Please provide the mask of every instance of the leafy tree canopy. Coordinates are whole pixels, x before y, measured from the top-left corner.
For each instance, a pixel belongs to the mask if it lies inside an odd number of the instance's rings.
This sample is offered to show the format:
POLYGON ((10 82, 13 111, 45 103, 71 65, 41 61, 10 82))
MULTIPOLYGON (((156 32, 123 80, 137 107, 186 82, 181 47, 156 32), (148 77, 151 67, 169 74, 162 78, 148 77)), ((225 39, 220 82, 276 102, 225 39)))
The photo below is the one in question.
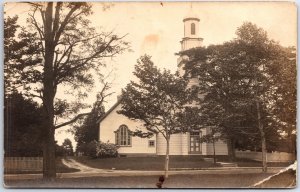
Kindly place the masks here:
MULTIPOLYGON (((27 96, 34 97, 41 99, 43 110, 43 125, 45 136, 43 142, 43 174, 44 178, 56 178, 55 157, 55 141, 54 136, 55 130, 75 122, 89 113, 78 114, 82 108, 87 106, 80 101, 88 95, 86 91, 90 90, 94 83, 94 79, 93 75, 96 74, 103 80, 101 67, 105 67, 107 58, 111 58, 124 52, 129 49, 129 43, 123 40, 126 35, 122 36, 118 36, 111 31, 107 32, 97 30, 91 24, 89 17, 92 13, 92 4, 84 2, 47 2, 37 3, 30 3, 31 9, 27 18, 28 25, 24 29, 25 35, 20 36, 21 40, 14 42, 13 34, 15 36, 17 25, 15 19, 7 19, 5 37, 5 59, 5 77, 13 82, 15 87, 19 86, 27 96), (57 94, 58 90, 75 95, 78 100, 73 102, 57 98, 57 94), (28 46, 22 46, 21 49, 15 48, 18 42, 29 41, 28 46), (70 118, 65 122, 61 123, 58 119, 59 117, 70 118), (17 52, 11 58, 10 52, 17 52), (20 54, 20 51, 25 51, 25 54, 20 54)), ((6 89, 11 86, 9 82, 6 82, 6 89)))
POLYGON ((123 91, 121 102, 122 109, 117 112, 126 116, 131 119, 141 121, 144 125, 133 132, 133 134, 141 137, 150 137, 155 134, 160 134, 165 138, 167 147, 165 169, 165 176, 168 177, 169 149, 170 135, 177 133, 184 133, 192 129, 199 129, 200 120, 198 119, 199 115, 198 107, 193 107, 193 99, 195 93, 193 89, 188 87, 188 81, 182 78, 177 74, 173 74, 167 70, 159 70, 150 59, 150 56, 145 55, 139 59, 135 68, 134 75, 138 78, 139 82, 130 82, 123 91))
POLYGON ((237 37, 233 40, 220 45, 213 45, 185 51, 180 53, 182 55, 187 55, 190 60, 184 60, 186 73, 185 77, 196 77, 199 82, 198 93, 203 96, 198 98, 198 102, 201 107, 201 114, 203 121, 206 126, 212 126, 220 132, 222 137, 226 140, 230 139, 237 140, 245 137, 255 145, 261 140, 258 128, 258 121, 259 121, 266 135, 268 146, 276 146, 276 142, 280 141, 279 133, 291 129, 295 130, 296 100, 296 95, 295 48, 285 48, 267 37, 267 33, 262 29, 251 23, 246 22, 236 30, 237 37), (258 113, 257 104, 260 105, 259 111, 260 117, 258 120, 258 113))
POLYGON ((4 142, 5 156, 42 156, 42 146, 41 144, 43 140, 42 113, 42 108, 35 102, 30 99, 26 99, 19 93, 14 92, 5 98, 4 105, 4 142))

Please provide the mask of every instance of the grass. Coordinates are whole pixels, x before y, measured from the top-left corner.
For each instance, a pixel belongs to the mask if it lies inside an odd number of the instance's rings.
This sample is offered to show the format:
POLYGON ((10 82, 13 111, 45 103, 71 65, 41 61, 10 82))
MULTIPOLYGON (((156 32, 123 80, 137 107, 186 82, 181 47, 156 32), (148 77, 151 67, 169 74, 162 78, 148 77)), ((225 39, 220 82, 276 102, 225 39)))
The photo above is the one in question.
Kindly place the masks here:
MULTIPOLYGON (((243 158, 237 158, 233 161, 230 160, 228 156, 217 156, 217 162, 229 162, 236 163, 238 167, 261 167, 263 162, 254 160, 243 158)), ((267 166, 270 167, 286 167, 294 163, 295 162, 267 162, 267 166)), ((212 156, 208 156, 211 157, 212 159, 212 156)))
MULTIPOLYGON (((59 157, 60 158, 56 158, 56 165, 57 173, 68 173, 80 171, 80 170, 74 168, 70 168, 64 165, 61 160, 63 159, 59 157)), ((42 170, 5 170, 5 174, 35 174, 42 173, 42 170)))
MULTIPOLYGON (((94 159, 87 157, 73 157, 78 161, 89 166, 94 168, 105 169, 129 170, 163 170, 164 166, 165 158, 164 156, 150 156, 148 157, 122 157, 112 158, 94 159)), ((202 156, 170 156, 170 163, 169 165, 170 169, 175 168, 205 168, 214 166, 212 162, 208 162, 203 160, 202 156)))
MULTIPOLYGON (((262 166, 262 162, 253 160, 245 159, 237 159, 236 162, 239 168, 240 167, 260 167, 262 166)), ((267 166, 270 167, 286 167, 292 164, 294 162, 267 162, 267 166)))
MULTIPOLYGON (((12 188, 77 188, 75 189, 82 188, 156 188, 156 184, 158 180, 159 175, 155 175, 153 176, 122 176, 106 177, 100 176, 92 177, 70 178, 60 178, 50 182, 44 181, 42 179, 12 180, 5 180, 5 186, 12 188)), ((168 179, 163 183, 163 188, 237 188, 241 187, 243 188, 248 187, 267 177, 271 175, 270 173, 262 173, 228 174, 208 174, 201 174, 191 175, 187 174, 179 175, 170 175, 168 179)), ((285 182, 282 180, 276 185, 280 187, 280 183, 285 182)))
MULTIPOLYGON (((111 158, 95 159, 88 157, 74 157, 77 161, 94 168, 103 169, 129 170, 163 170, 164 168, 165 156, 149 156, 147 157, 123 157, 111 158)), ((220 167, 220 164, 213 165, 213 162, 204 161, 203 156, 170 156, 170 160, 169 169, 179 169, 183 168, 198 169, 216 167, 220 167)), ((262 162, 246 159, 237 159, 232 163, 236 163, 239 167, 262 167, 262 162)), ((269 162, 268 165, 270 167, 286 167, 292 163, 281 163, 269 162)), ((218 156, 217 159, 218 162, 230 162, 227 156, 218 156)))
POLYGON ((292 188, 296 187, 296 171, 290 169, 286 171, 272 177, 268 180, 257 186, 255 187, 258 188, 274 188, 279 187, 277 188, 287 187, 292 188))

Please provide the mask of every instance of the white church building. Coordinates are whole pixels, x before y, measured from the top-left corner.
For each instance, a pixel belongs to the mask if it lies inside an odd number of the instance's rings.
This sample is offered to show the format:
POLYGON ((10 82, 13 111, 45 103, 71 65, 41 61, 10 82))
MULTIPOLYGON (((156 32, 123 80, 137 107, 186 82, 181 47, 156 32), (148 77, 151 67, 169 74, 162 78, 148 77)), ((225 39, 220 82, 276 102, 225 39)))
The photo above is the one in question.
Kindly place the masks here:
MULTIPOLYGON (((117 102, 99 121, 99 141, 114 143, 119 146, 118 151, 119 154, 128 156, 135 155, 165 155, 166 151, 166 142, 164 137, 159 133, 150 138, 142 138, 135 136, 131 136, 130 132, 135 131, 137 127, 142 127, 143 123, 138 121, 132 120, 116 112, 122 108, 119 100, 117 102)), ((170 140, 170 155, 213 155, 213 143, 201 143, 200 138, 209 132, 209 128, 205 128, 197 131, 186 133, 182 133, 171 135, 170 140)), ((184 27, 184 36, 181 41, 181 51, 187 50, 193 48, 202 46, 203 39, 199 37, 199 25, 200 19, 195 15, 191 13, 183 19, 184 27)), ((222 141, 215 141, 215 155, 227 155, 228 151, 227 144, 222 141)), ((178 70, 182 71, 182 56, 178 60, 178 70)), ((191 79, 190 83, 191 85, 197 83, 197 79, 191 79)))

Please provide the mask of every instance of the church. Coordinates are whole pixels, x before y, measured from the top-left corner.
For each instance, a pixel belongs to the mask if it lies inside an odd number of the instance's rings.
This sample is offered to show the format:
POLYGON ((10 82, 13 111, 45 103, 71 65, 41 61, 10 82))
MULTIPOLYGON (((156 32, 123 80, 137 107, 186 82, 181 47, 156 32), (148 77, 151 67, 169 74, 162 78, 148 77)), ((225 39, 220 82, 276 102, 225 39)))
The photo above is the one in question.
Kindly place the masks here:
MULTIPOLYGON (((99 140, 103 142, 115 143, 118 147, 118 153, 121 155, 131 156, 154 155, 165 155, 166 151, 166 142, 163 136, 159 133, 149 138, 142 138, 135 136, 136 137, 131 136, 130 132, 135 130, 138 127, 142 127, 143 123, 141 122, 132 120, 116 112, 121 109, 120 99, 118 100, 99 121, 99 140)), ((213 155, 214 152, 213 143, 201 143, 200 138, 210 132, 210 128, 205 128, 200 131, 170 135, 170 155, 213 155)), ((184 36, 180 42, 181 44, 181 51, 187 50, 193 48, 202 46, 203 39, 199 37, 199 25, 200 19, 194 14, 191 12, 183 19, 184 27, 184 36)), ((215 155, 227 155, 228 151, 227 144, 222 141, 215 141, 215 155)), ((184 57, 179 57, 177 62, 179 73, 183 74, 183 61, 184 57)), ((191 79, 189 83, 190 85, 197 84, 197 79, 191 79)))

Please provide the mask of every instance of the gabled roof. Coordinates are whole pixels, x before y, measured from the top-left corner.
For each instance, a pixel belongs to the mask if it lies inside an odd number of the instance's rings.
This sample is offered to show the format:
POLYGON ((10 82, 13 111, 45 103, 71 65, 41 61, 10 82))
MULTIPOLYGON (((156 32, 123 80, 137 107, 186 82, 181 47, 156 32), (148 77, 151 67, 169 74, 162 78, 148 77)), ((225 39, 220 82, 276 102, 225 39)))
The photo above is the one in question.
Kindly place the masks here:
POLYGON ((118 101, 104 114, 97 122, 97 123, 101 123, 115 108, 121 103, 121 99, 118 99, 118 101))

